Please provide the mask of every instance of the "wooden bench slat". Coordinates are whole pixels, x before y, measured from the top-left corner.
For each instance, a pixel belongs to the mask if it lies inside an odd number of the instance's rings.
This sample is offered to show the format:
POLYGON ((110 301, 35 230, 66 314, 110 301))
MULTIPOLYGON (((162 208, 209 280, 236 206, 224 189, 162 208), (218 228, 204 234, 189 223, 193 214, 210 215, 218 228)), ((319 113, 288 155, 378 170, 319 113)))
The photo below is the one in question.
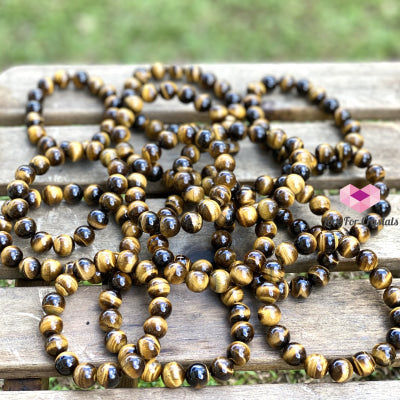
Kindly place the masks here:
MULTIPOLYGON (((259 81, 265 74, 272 74, 278 77, 291 73, 297 79, 308 78, 317 85, 325 88, 331 96, 339 98, 340 104, 349 109, 357 119, 374 118, 393 119, 398 117, 400 110, 400 99, 399 94, 400 82, 399 77, 400 63, 396 62, 380 63, 320 63, 316 64, 300 63, 258 64, 202 64, 203 70, 214 72, 219 78, 228 80, 236 91, 243 92, 247 84, 253 81, 259 81)), ((25 66, 12 68, 0 74, 0 121, 7 125, 22 123, 27 91, 36 86, 39 79, 47 75, 52 76, 56 70, 66 66, 52 65, 50 66, 25 66)), ((48 124, 95 123, 99 121, 102 110, 99 103, 86 95, 76 96, 71 90, 64 94, 56 93, 46 106, 45 116, 48 124)), ((267 108, 274 119, 303 120, 323 119, 327 117, 317 109, 294 97, 275 93, 268 101, 267 108)), ((183 106, 173 102, 157 102, 146 107, 149 116, 172 122, 178 122, 184 119, 191 120, 206 120, 205 114, 197 115, 191 106, 183 106)), ((92 75, 100 75, 107 83, 115 84, 118 89, 122 87, 124 80, 131 75, 136 65, 117 66, 113 65, 103 65, 101 66, 67 66, 71 72, 84 68, 92 75)))
POLYGON ((368 382, 351 382, 344 384, 327 383, 295 384, 270 384, 223 386, 209 386, 199 390, 186 387, 172 390, 167 388, 119 389, 99 391, 57 391, 15 392, 0 392, 0 398, 6 400, 23 399, 44 400, 52 399, 56 396, 60 400, 78 399, 83 400, 96 398, 98 400, 109 399, 111 395, 114 400, 124 400, 128 398, 143 398, 157 400, 169 400, 182 399, 201 400, 205 398, 211 400, 231 399, 240 400, 258 400, 266 396, 271 400, 281 400, 282 398, 311 400, 320 399, 340 400, 344 399, 361 400, 378 397, 382 400, 391 400, 399 388, 399 381, 370 381, 368 382))
MULTIPOLYGON (((373 155, 373 162, 382 164, 386 171, 386 182, 391 187, 400 187, 400 171, 398 167, 398 152, 397 147, 393 145, 393 140, 400 140, 400 122, 364 122, 362 134, 365 138, 365 147, 371 150, 373 155)), ((0 147, 3 151, 0 161, 0 195, 6 194, 6 186, 14 177, 15 170, 19 165, 28 163, 33 156, 37 154, 37 149, 28 142, 24 127, 2 128, 0 130, 0 147)), ((253 182, 261 174, 269 174, 274 177, 280 175, 282 169, 273 159, 271 152, 267 152, 247 139, 240 143, 241 149, 236 158, 237 167, 235 171, 240 182, 246 183, 253 182)), ((47 184, 66 184, 72 181, 79 184, 104 183, 107 177, 107 172, 100 162, 92 163, 87 162, 74 163, 68 162, 64 165, 50 170, 45 176, 37 178, 34 186, 41 187, 47 184)), ((333 146, 341 139, 341 135, 333 126, 331 122, 295 123, 283 123, 275 122, 272 127, 282 127, 287 133, 288 137, 297 136, 302 138, 307 149, 314 152, 317 145, 324 142, 329 143, 333 146)), ((340 174, 325 173, 322 177, 310 177, 310 184, 319 189, 337 189, 351 182, 356 185, 365 185, 365 169, 360 169, 352 166, 340 174)), ((47 133, 59 141, 64 140, 90 139, 97 130, 97 126, 91 126, 50 127, 47 133)), ((176 149, 171 151, 163 151, 161 162, 165 170, 171 168, 173 162, 180 152, 176 149)), ((134 147, 135 151, 140 154, 143 145, 149 141, 142 132, 133 136, 130 142, 134 147)), ((154 195, 164 190, 159 183, 149 183, 148 192, 154 195)), ((212 158, 207 154, 203 154, 195 169, 199 169, 203 166, 212 162, 212 158)))
MULTIPOLYGON (((72 206, 62 203, 59 207, 50 209, 46 205, 31 215, 37 222, 38 230, 45 231, 54 236, 63 233, 72 234, 77 227, 86 223, 87 214, 90 208, 86 206, 72 206)), ((57 258, 63 263, 67 261, 81 257, 89 257, 93 258, 96 252, 107 247, 118 252, 119 242, 122 238, 119 227, 114 223, 110 223, 106 230, 96 232, 96 239, 92 246, 85 248, 77 247, 72 255, 66 259, 58 258, 53 251, 42 255, 35 254, 31 248, 29 241, 15 237, 14 243, 20 247, 26 256, 36 256, 41 260, 48 258, 57 258)), ((181 230, 177 237, 170 239, 170 247, 175 254, 186 254, 193 260, 201 258, 206 258, 212 261, 214 253, 211 248, 210 239, 215 227, 211 223, 205 223, 201 231, 194 235, 190 235, 181 230)), ((377 236, 373 236, 362 248, 371 248, 376 252, 382 265, 386 265, 395 270, 400 270, 400 238, 398 234, 398 225, 387 225, 377 236)), ((238 226, 233 236, 233 247, 237 253, 239 259, 243 259, 243 255, 251 249, 256 238, 253 228, 247 229, 238 226)), ((341 203, 338 196, 333 196, 332 201, 332 208, 341 211, 345 217, 350 217, 344 222, 348 230, 351 226, 350 218, 361 222, 362 215, 341 203)), ((320 217, 311 214, 308 205, 293 204, 292 211, 295 218, 305 218, 312 226, 320 223, 320 217)), ((297 271, 307 271, 311 263, 316 263, 316 255, 304 256, 300 255, 295 265, 287 268, 288 272, 297 271)), ((15 279, 19 277, 18 269, 8 268, 0 264, 0 279, 15 279)), ((400 195, 391 195, 390 199, 393 218, 397 218, 400 213, 400 195)), ((342 258, 337 270, 358 270, 357 266, 353 260, 342 258)), ((159 199, 148 199, 150 209, 157 210, 163 206, 165 200, 159 199)), ((276 245, 285 240, 294 240, 280 230, 274 241, 276 245)), ((145 234, 141 237, 142 249, 146 249, 146 242, 149 236, 145 234)), ((150 257, 146 250, 140 258, 150 257)), ((391 217, 388 217, 387 222, 392 222, 391 217)))
MULTIPOLYGON (((359 351, 371 351, 374 345, 385 340, 386 332, 390 326, 387 307, 383 303, 381 293, 372 288, 367 280, 347 280, 333 279, 325 289, 315 289, 306 302, 289 298, 279 305, 282 311, 282 322, 291 332, 291 340, 302 343, 309 354, 316 352, 324 354, 327 358, 348 357, 359 351)), ((216 357, 224 355, 230 340, 230 329, 226 309, 215 294, 210 291, 198 294, 191 293, 184 285, 172 286, 170 297, 173 307, 173 313, 167 321, 169 326, 167 335, 161 339, 162 350, 159 358, 161 362, 177 361, 185 365, 198 361, 209 363, 216 357)), ((38 323, 43 314, 41 307, 42 298, 54 288, 34 287, 30 288, 0 288, 0 309, 8 311, 0 314, 0 376, 6 378, 56 376, 53 359, 45 354, 43 340, 38 331, 38 323)), ((103 340, 104 334, 98 326, 99 308, 97 301, 101 286, 83 287, 67 301, 67 306, 63 315, 64 333, 70 342, 69 350, 76 352, 81 361, 93 362, 97 365, 115 358, 104 349, 103 340)), ((257 321, 257 311, 261 303, 255 301, 253 296, 247 293, 244 300, 252 309, 252 322, 255 327, 255 337, 251 344, 251 361, 242 369, 249 370, 290 369, 282 360, 278 353, 269 349, 265 341, 265 328, 257 321)), ((129 342, 136 342, 143 334, 142 324, 148 316, 147 309, 149 300, 144 287, 136 288, 125 294, 121 310, 124 320, 122 328, 127 334, 129 342)), ((396 279, 393 284, 398 284, 400 280, 396 279)))

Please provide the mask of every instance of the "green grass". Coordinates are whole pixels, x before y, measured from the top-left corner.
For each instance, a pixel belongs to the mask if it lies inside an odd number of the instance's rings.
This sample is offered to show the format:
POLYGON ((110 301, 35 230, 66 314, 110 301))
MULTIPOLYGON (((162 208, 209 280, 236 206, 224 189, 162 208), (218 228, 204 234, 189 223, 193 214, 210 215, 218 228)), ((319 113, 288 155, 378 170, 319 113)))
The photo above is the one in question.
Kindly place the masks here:
POLYGON ((72 63, 124 63, 162 61, 168 62, 177 61, 258 61, 347 60, 388 60, 400 58, 400 23, 400 3, 396 0, 332 0, 328 2, 305 0, 255 0, 251 2, 232 0, 188 2, 176 0, 167 0, 162 2, 129 0, 97 1, 91 0, 84 2, 73 0, 67 2, 51 1, 0 0, 0 68, 18 64, 67 62, 72 63))

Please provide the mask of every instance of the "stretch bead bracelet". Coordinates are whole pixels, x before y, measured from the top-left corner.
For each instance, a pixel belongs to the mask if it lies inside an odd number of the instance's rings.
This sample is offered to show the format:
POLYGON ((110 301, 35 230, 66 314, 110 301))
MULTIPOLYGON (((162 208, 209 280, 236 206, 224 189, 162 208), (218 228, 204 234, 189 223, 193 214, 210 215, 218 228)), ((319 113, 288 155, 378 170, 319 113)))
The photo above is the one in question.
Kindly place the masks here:
MULTIPOLYGON (((298 276, 291 281, 290 290, 294 297, 308 297, 312 286, 326 285, 330 271, 339 261, 338 253, 347 258, 356 257, 360 269, 371 272, 370 283, 378 289, 385 289, 383 301, 390 306, 397 308, 400 288, 391 287, 391 274, 385 267, 379 267, 376 255, 370 250, 360 251, 360 244, 367 241, 371 232, 379 231, 383 226, 382 219, 390 213, 383 167, 371 164, 371 154, 363 149, 359 123, 351 119, 350 113, 339 108, 338 100, 326 98, 324 91, 303 80, 296 83, 291 76, 278 80, 267 75, 261 82, 249 85, 248 94, 244 98, 230 89, 230 85, 197 67, 165 67, 157 62, 150 70, 139 69, 125 82, 122 97, 117 97, 115 88, 104 84, 100 78, 91 78, 84 72, 77 72, 72 79, 77 88, 87 87, 102 99, 106 109, 100 132, 89 142, 63 142, 57 147, 55 140, 46 136, 41 115, 44 96, 51 94, 55 84, 65 89, 70 79, 66 72, 58 71, 53 79, 44 78, 28 97, 27 114, 28 137, 45 155, 36 156, 29 164, 18 168, 14 181, 8 187, 10 201, 3 204, 0 225, 1 262, 10 267, 18 266, 25 277, 33 279, 40 275, 48 282, 55 281, 57 293, 49 294, 61 304, 65 300, 56 297, 75 293, 80 279, 98 283, 109 280, 112 290, 105 293, 116 301, 119 292, 130 287, 133 281, 138 283, 155 282, 156 286, 168 284, 155 276, 162 274, 171 283, 186 283, 191 290, 204 291, 208 285, 221 296, 223 303, 231 307, 232 335, 243 339, 228 350, 228 358, 217 358, 210 368, 214 378, 224 380, 233 374, 233 365, 248 361, 249 351, 244 342, 246 335, 252 336, 248 307, 239 303, 243 298, 242 286, 251 285, 258 299, 265 303, 258 311, 260 322, 268 327, 267 340, 271 347, 283 348, 283 358, 292 365, 305 364, 306 372, 313 378, 323 377, 329 368, 323 355, 305 356, 305 349, 297 343, 289 343, 289 331, 280 325, 280 310, 274 303, 287 297, 289 286, 284 278, 286 266, 295 263, 298 254, 312 254, 318 249, 318 264, 309 269, 308 277, 298 276), (100 205, 101 209, 90 211, 87 226, 80 226, 73 236, 60 235, 53 240, 48 234, 36 232, 36 222, 26 217, 27 209, 40 207, 41 195, 30 187, 36 176, 46 173, 49 167, 63 164, 66 156, 74 162, 86 157, 90 161, 100 160, 109 172, 106 193, 96 184, 84 190, 72 183, 64 188, 46 186, 42 198, 49 205, 59 204, 63 197, 69 203, 79 202, 83 197, 89 205, 100 205), (278 86, 286 93, 296 86, 298 93, 332 114, 345 137, 334 149, 326 144, 319 144, 314 155, 306 151, 300 138, 288 138, 282 129, 271 129, 263 111, 261 96, 278 86), (366 223, 353 226, 349 232, 343 227, 341 214, 330 210, 330 201, 324 196, 318 196, 306 181, 311 174, 321 174, 328 167, 333 172, 340 172, 351 162, 360 167, 367 167, 366 179, 380 189, 381 199, 367 217, 366 223), (22 252, 12 244, 10 219, 17 220, 13 229, 18 236, 32 238, 32 248, 49 250, 52 246, 58 255, 70 256, 75 243, 86 246, 94 241, 93 229, 106 228, 109 213, 113 213, 124 235, 117 255, 107 249, 97 253, 94 261, 82 259, 62 265, 56 260, 39 261, 31 257, 23 259, 22 252), (265 176, 258 177, 253 187, 239 185, 234 174, 235 164, 234 156, 239 150, 238 142, 246 137, 272 150, 277 161, 284 162, 281 176, 275 179, 265 176), (194 102, 196 111, 207 111, 213 123, 209 128, 190 124, 164 126, 160 121, 150 121, 141 113, 144 102, 154 101, 159 93, 167 101, 176 95, 184 103, 194 102), (186 232, 195 233, 201 229, 203 221, 214 222, 216 230, 211 239, 215 252, 214 262, 216 269, 205 259, 193 263, 185 256, 174 256, 168 248, 166 237, 176 236, 181 225, 186 232), (231 246, 235 221, 246 228, 254 225, 257 238, 252 249, 239 261, 231 246), (164 187, 177 193, 168 197, 165 207, 155 214, 144 204, 147 181, 161 179, 164 187), (296 201, 309 204, 312 213, 322 215, 321 226, 310 227, 305 220, 294 220, 289 208, 296 201), (162 80, 167 70, 172 80, 185 76, 190 83, 198 83, 226 104, 214 104, 209 94, 197 94, 193 87, 185 85, 179 89, 173 81, 163 82, 157 87, 149 79, 162 80), (128 143, 131 126, 144 130, 149 138, 158 140, 158 145, 147 144, 138 155, 128 143), (162 149, 174 148, 179 141, 185 145, 171 170, 163 171, 159 163, 162 149), (143 232, 152 235, 148 245, 153 260, 139 261, 140 246, 137 241, 143 232), (295 244, 284 242, 275 247, 273 240, 278 227, 288 227, 295 244), (214 158, 214 165, 208 165, 199 173, 192 168, 205 150, 214 158), (196 211, 190 211, 190 204, 197 204, 196 211), (256 203, 256 193, 264 197, 256 203), (266 260, 274 254, 277 260, 266 260), (115 150, 109 146, 116 142, 115 150)), ((393 360, 393 347, 398 341, 398 328, 393 328, 388 332, 387 343, 376 345, 371 354, 361 353, 354 356, 351 362, 339 359, 330 362, 329 371, 334 380, 341 381, 350 377, 352 369, 364 376, 373 371, 375 361, 380 365, 389 365, 393 360)), ((75 381, 85 388, 95 382, 95 367, 88 364, 77 364, 77 356, 67 352, 55 362, 59 371, 73 372, 75 381)), ((120 315, 112 307, 101 316, 102 327, 114 327, 107 342, 110 349, 125 336, 119 331, 120 315)), ((97 370, 98 381, 108 388, 117 384, 120 366, 107 362, 97 370)), ((46 335, 54 328, 57 336, 55 342, 65 352, 66 339, 61 336, 62 324, 57 316, 46 315, 40 326, 46 335)), ((198 363, 186 369, 186 379, 192 386, 202 386, 209 380, 207 367, 198 363)), ((183 369, 176 363, 167 363, 162 373, 165 384, 172 387, 183 382, 183 369)), ((155 359, 142 368, 154 371, 143 376, 146 380, 158 377, 162 369, 155 359)), ((130 345, 127 357, 141 357, 135 345, 130 345)), ((399 311, 395 308, 390 315, 397 327, 399 311)))

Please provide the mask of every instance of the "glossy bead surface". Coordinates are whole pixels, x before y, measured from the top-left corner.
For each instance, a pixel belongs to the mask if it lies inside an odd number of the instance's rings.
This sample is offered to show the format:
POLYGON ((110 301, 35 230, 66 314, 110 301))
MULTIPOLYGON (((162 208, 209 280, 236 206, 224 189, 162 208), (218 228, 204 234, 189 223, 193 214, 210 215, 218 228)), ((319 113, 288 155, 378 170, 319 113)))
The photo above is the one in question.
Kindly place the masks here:
POLYGON ((218 357, 212 361, 210 368, 210 370, 212 377, 219 381, 226 381, 230 379, 233 375, 234 373, 234 363, 231 359, 224 357, 218 357))
POLYGON ((227 353, 228 358, 232 359, 235 364, 239 366, 243 366, 249 361, 250 357, 250 349, 248 345, 247 344, 240 341, 236 341, 234 342, 233 342, 228 346, 227 353))
POLYGON ((283 348, 282 353, 282 357, 289 365, 296 366, 303 364, 306 358, 306 353, 305 348, 301 344, 292 342, 283 348))
POLYGON ((60 334, 54 334, 46 338, 45 343, 45 347, 47 354, 54 357, 58 356, 61 353, 67 351, 68 347, 68 342, 65 336, 64 336, 60 334))
POLYGON ((57 292, 58 293, 63 296, 69 296, 75 293, 78 289, 78 283, 77 279, 73 276, 68 274, 62 274, 58 275, 55 281, 55 288, 57 292))
POLYGON ((261 306, 258 311, 258 318, 261 324, 265 326, 273 326, 278 324, 281 318, 281 312, 278 306, 274 304, 266 304, 268 305, 261 306))
POLYGON ((246 321, 239 321, 234 324, 231 329, 231 335, 233 339, 233 340, 242 342, 247 343, 251 342, 254 336, 254 329, 252 325, 248 322, 246 321))
POLYGON ((305 277, 300 276, 294 277, 290 283, 290 287, 292 296, 296 298, 305 298, 309 297, 310 294, 312 289, 311 281, 305 277))
POLYGON ((393 308, 400 306, 400 287, 394 286, 390 286, 385 289, 385 290, 383 294, 383 299, 385 303, 388 307, 393 308))
POLYGON ((162 371, 162 379, 165 385, 169 388, 175 388, 180 387, 183 383, 185 379, 185 369, 178 363, 174 362, 170 362, 165 364, 162 371))
POLYGON ((266 341, 271 348, 276 349, 281 349, 285 347, 289 344, 290 340, 290 335, 289 331, 286 327, 279 325, 275 325, 268 329, 266 336, 266 341))
POLYGON ((391 285, 392 281, 392 273, 387 268, 383 267, 379 267, 372 270, 369 277, 370 282, 373 287, 379 290, 384 289, 385 289, 391 285))
POLYGON ((397 349, 400 349, 400 328, 396 327, 393 327, 392 329, 391 327, 387 333, 386 338, 387 342, 397 349))
POLYGON ((67 376, 72 374, 77 366, 78 366, 79 362, 78 358, 74 353, 66 351, 67 352, 60 353, 56 358, 55 363, 55 367, 57 371, 59 374, 67 376))
POLYGON ((60 235, 56 237, 55 237, 53 241, 53 247, 56 254, 62 257, 66 257, 70 255, 73 251, 75 247, 75 243, 71 236, 67 235, 60 235))
POLYGON ((370 353, 364 352, 359 352, 354 355, 351 359, 354 368, 354 372, 358 375, 364 377, 371 375, 374 372, 375 368, 375 363, 374 359, 370 353))
POLYGON ((209 373, 208 369, 206 365, 201 363, 194 363, 187 368, 185 375, 186 380, 188 384, 194 388, 199 388, 203 387, 208 384, 209 378, 209 373))
POLYGON ((36 232, 34 236, 31 239, 31 245, 32 249, 36 252, 41 253, 48 251, 52 248, 53 244, 53 241, 52 236, 45 232, 36 232))
POLYGON ((304 364, 306 373, 312 378, 316 379, 320 379, 324 377, 326 374, 328 370, 328 362, 324 356, 320 354, 312 354, 306 357, 304 364))
POLYGON ((349 360, 345 359, 339 359, 341 358, 330 361, 329 366, 329 372, 330 376, 335 382, 342 383, 346 382, 350 380, 353 374, 353 366, 351 362, 349 360))
POLYGON ((98 367, 97 372, 97 380, 99 384, 105 388, 113 388, 119 385, 121 374, 120 369, 117 364, 110 362, 102 364, 98 367))
POLYGON ((6 247, 1 251, 0 259, 1 263, 7 267, 14 268, 18 267, 19 263, 22 261, 23 257, 23 253, 18 246, 11 245, 6 247))
POLYGON ((96 367, 92 364, 88 363, 80 363, 75 369, 73 373, 73 379, 75 384, 79 387, 83 389, 87 389, 91 387, 95 384, 97 377, 97 371, 96 367))
POLYGON ((65 300, 63 296, 57 293, 52 292, 50 293, 49 293, 43 298, 42 303, 42 307, 43 311, 47 314, 53 314, 58 315, 62 313, 64 311, 65 307, 65 300))
POLYGON ((127 344, 127 339, 126 335, 123 331, 119 330, 111 330, 106 334, 105 339, 105 346, 108 351, 112 353, 118 353, 121 348, 125 345, 127 344))
POLYGON ((396 357, 396 351, 395 347, 388 343, 380 343, 373 347, 372 352, 371 352, 377 365, 385 367, 391 366, 396 357))
POLYGON ((26 257, 20 262, 18 267, 19 269, 20 274, 26 279, 30 279, 31 280, 35 279, 40 276, 41 265, 38 259, 37 259, 33 257, 26 257))

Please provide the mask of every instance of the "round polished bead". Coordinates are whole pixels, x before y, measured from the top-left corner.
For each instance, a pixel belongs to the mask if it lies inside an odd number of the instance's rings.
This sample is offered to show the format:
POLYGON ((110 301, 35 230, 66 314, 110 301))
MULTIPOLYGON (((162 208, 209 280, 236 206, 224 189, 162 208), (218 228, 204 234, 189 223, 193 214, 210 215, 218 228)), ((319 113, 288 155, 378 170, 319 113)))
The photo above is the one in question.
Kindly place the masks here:
POLYGON ((55 283, 55 288, 57 292, 58 293, 63 296, 69 296, 75 293, 78 289, 78 282, 76 278, 74 276, 67 274, 63 273, 65 274, 61 274, 56 278, 55 283))
POLYGON ((146 320, 143 325, 144 332, 149 335, 156 338, 160 339, 166 335, 168 329, 168 325, 164 318, 160 316, 152 316, 146 320))
POLYGON ((79 362, 78 358, 75 354, 71 352, 66 351, 61 353, 56 357, 55 363, 55 367, 57 371, 59 374, 67 376, 73 374, 74 370, 78 366, 79 362))
POLYGON ((317 286, 325 286, 329 283, 330 275, 329 271, 327 268, 320 265, 315 265, 311 267, 310 267, 308 271, 308 278, 312 284, 312 285, 317 286))
POLYGON ((93 386, 96 382, 97 375, 97 371, 96 367, 92 364, 88 363, 80 363, 75 369, 73 373, 73 379, 75 384, 79 387, 83 389, 87 389, 93 386))
POLYGON ((328 362, 324 356, 320 354, 312 354, 306 357, 304 364, 305 364, 305 370, 308 375, 312 378, 317 379, 319 379, 323 378, 326 374, 328 370, 328 362))
POLYGON ((233 376, 234 372, 234 363, 231 359, 224 357, 217 357, 217 358, 213 360, 210 367, 210 371, 213 378, 214 378, 218 381, 223 381, 221 382, 227 381, 233 376))
POLYGON ((250 357, 250 349, 248 345, 247 344, 240 341, 235 341, 230 344, 227 350, 227 355, 229 359, 232 359, 235 364, 235 365, 242 366, 246 364, 249 361, 250 357))
POLYGON ((225 293, 228 289, 230 285, 230 274, 226 270, 220 269, 216 269, 211 273, 210 278, 210 287, 215 293, 219 293, 220 294, 225 293))
POLYGON ((385 303, 388 307, 393 308, 400 306, 400 287, 394 286, 390 286, 385 289, 385 290, 383 294, 383 299, 385 303))
POLYGON ((318 247, 321 252, 328 253, 333 253, 337 248, 339 244, 339 241, 337 235, 330 231, 324 230, 317 236, 318 247))
POLYGON ((208 286, 209 282, 209 278, 207 274, 204 272, 200 271, 190 270, 186 276, 186 284, 189 289, 194 292, 201 292, 205 290, 208 286))
POLYGON ((225 306, 230 307, 234 304, 242 301, 244 297, 244 293, 242 289, 238 286, 234 286, 229 288, 226 292, 220 295, 220 298, 222 302, 225 306))
POLYGON ((216 221, 221 211, 220 207, 216 201, 209 199, 203 199, 198 205, 198 211, 201 216, 205 221, 210 222, 216 221))
POLYGON ((60 334, 54 334, 46 338, 45 343, 45 348, 47 353, 51 356, 55 357, 59 355, 61 353, 67 351, 68 347, 68 342, 65 336, 64 336, 60 334))
POLYGON ((145 284, 149 282, 154 278, 158 276, 158 270, 156 266, 152 261, 148 260, 144 260, 144 261, 139 262, 136 267, 135 273, 135 277, 140 284, 145 284))
POLYGON ((24 218, 18 219, 15 223, 14 227, 14 231, 16 235, 22 238, 29 238, 33 237, 36 232, 36 225, 35 221, 31 218, 26 217, 24 218))
POLYGON ((388 343, 380 343, 375 346, 374 347, 372 351, 372 356, 373 356, 376 363, 380 366, 386 367, 391 366, 396 357, 396 351, 395 347, 388 343))
POLYGON ((351 379, 351 378, 353 374, 353 366, 352 364, 349 360, 340 358, 330 361, 329 366, 329 373, 331 377, 335 382, 342 383, 346 382, 351 379))
POLYGON ((287 242, 282 242, 276 247, 275 251, 275 255, 280 263, 284 266, 294 264, 298 257, 298 253, 295 247, 291 243, 287 242))
POLYGON ((276 302, 279 298, 280 296, 280 292, 278 287, 276 283, 268 282, 263 282, 263 283, 259 285, 256 289, 256 295, 257 299, 266 304, 272 304, 276 302))
POLYGON ((253 278, 253 273, 249 267, 244 264, 240 261, 234 261, 230 266, 230 277, 233 284, 240 286, 246 286, 250 284, 252 282, 253 278))
POLYGON ((300 254, 306 254, 304 255, 312 254, 317 248, 317 241, 313 235, 309 233, 303 232, 305 233, 300 233, 296 238, 294 244, 297 250, 300 254))
POLYGON ((190 233, 196 233, 200 231, 203 225, 203 219, 200 213, 194 212, 186 212, 181 218, 181 226, 184 231, 190 233))
POLYGON ((186 380, 189 385, 195 388, 199 388, 203 387, 208 384, 209 378, 209 373, 208 369, 206 365, 201 363, 194 363, 187 368, 185 375, 186 380))
POLYGON ((65 201, 70 204, 74 204, 79 203, 82 199, 83 195, 83 191, 81 187, 79 185, 75 184, 70 184, 66 186, 65 185, 63 192, 63 196, 65 201))
POLYGON ((105 339, 105 346, 106 348, 109 352, 117 354, 122 347, 127 344, 127 339, 126 335, 123 331, 119 330, 111 330, 106 334, 105 339))
POLYGON ((19 271, 24 278, 32 280, 36 278, 40 275, 41 267, 39 260, 33 257, 27 257, 22 260, 19 264, 19 271))
POLYGON ((254 336, 254 329, 252 325, 247 321, 238 321, 232 326, 231 331, 231 335, 234 340, 239 341, 246 343, 247 343, 251 342, 254 336))
POLYGON ((400 328, 396 327, 393 327, 387 332, 386 339, 388 343, 389 343, 397 349, 400 349, 400 328))
POLYGON ((165 319, 169 317, 172 311, 172 305, 170 301, 165 297, 155 297, 150 303, 148 309, 150 315, 153 316, 157 316, 161 317, 165 319))
POLYGON ((116 291, 112 290, 106 290, 102 291, 99 297, 99 304, 102 310, 114 309, 118 309, 121 306, 122 302, 121 296, 116 291))
POLYGON ((379 267, 372 270, 369 277, 370 282, 373 287, 379 290, 384 289, 385 289, 391 285, 392 281, 392 273, 387 268, 383 267, 379 267))
POLYGON ((97 372, 97 380, 99 384, 105 388, 113 388, 119 385, 121 374, 120 369, 117 364, 110 362, 102 364, 98 367, 97 372))
POLYGON ((131 288, 132 282, 131 276, 127 274, 119 271, 115 273, 114 273, 111 279, 110 280, 110 285, 113 290, 118 291, 127 291, 131 288))
POLYGON ((8 202, 3 203, 3 207, 5 207, 5 211, 2 207, 2 214, 9 218, 13 220, 25 217, 27 214, 29 209, 29 205, 27 201, 22 199, 17 198, 19 199, 13 199, 8 202))
POLYGON ((346 258, 352 258, 357 256, 360 252, 360 243, 355 237, 351 236, 345 236, 339 241, 338 251, 340 255, 346 258))
POLYGON ((63 198, 63 193, 60 187, 52 185, 47 185, 43 190, 42 195, 43 201, 49 206, 54 206, 60 204, 63 198))
POLYGON ((292 366, 297 366, 303 364, 306 358, 306 352, 305 348, 301 344, 293 342, 292 342, 285 346, 282 350, 282 358, 283 358, 285 362, 292 366))
POLYGON ((146 334, 139 339, 137 345, 138 352, 145 360, 149 360, 155 357, 157 357, 161 349, 160 344, 158 340, 155 336, 148 334, 146 334))
POLYGON ((330 230, 334 229, 338 229, 342 226, 343 222, 343 216, 338 211, 330 210, 324 213, 321 218, 321 223, 324 229, 330 230))
POLYGON ((396 326, 400 326, 400 307, 395 307, 397 308, 393 308, 390 312, 390 320, 392 324, 396 326))
POLYGON ((114 309, 104 310, 100 315, 99 320, 99 325, 102 330, 106 332, 108 332, 112 330, 119 330, 122 324, 122 317, 118 310, 114 309))
POLYGON ((298 298, 305 298, 309 297, 312 288, 311 281, 305 277, 301 276, 296 277, 291 280, 290 285, 291 292, 293 297, 298 298))
POLYGON ((97 252, 94 258, 94 263, 96 267, 97 270, 101 273, 107 273, 113 271, 116 266, 116 258, 117 260, 115 253, 110 250, 99 250, 101 251, 97 252))
POLYGON ((58 315, 62 313, 64 311, 65 307, 65 300, 63 296, 57 293, 53 292, 49 293, 43 298, 42 303, 42 308, 45 313, 51 315, 58 315))
POLYGON ((285 327, 280 325, 275 325, 268 329, 266 336, 266 341, 271 348, 276 349, 281 349, 288 345, 290 341, 290 334, 289 330, 285 327))
POLYGON ((119 253, 116 262, 115 266, 122 272, 127 273, 131 273, 137 265, 139 261, 139 258, 137 254, 128 250, 124 250, 119 253))
POLYGON ((248 227, 255 225, 257 221, 258 217, 257 211, 255 207, 251 205, 247 205, 247 206, 240 207, 236 212, 236 218, 238 222, 241 226, 248 227))
POLYGON ((81 258, 74 263, 74 268, 73 266, 74 273, 77 278, 78 279, 84 281, 88 281, 94 277, 96 271, 96 267, 94 263, 90 260, 86 258, 81 258))
POLYGON ((75 247, 75 243, 72 237, 68 235, 60 235, 56 237, 55 237, 53 241, 53 247, 56 254, 62 257, 66 257, 70 255, 73 251, 75 247))
POLYGON ((356 260, 358 266, 360 270, 367 272, 372 270, 377 267, 378 263, 378 258, 376 254, 376 253, 371 250, 367 249, 362 249, 358 254, 356 260))
POLYGON ((57 260, 51 259, 47 259, 42 263, 41 270, 41 275, 42 279, 46 282, 50 282, 54 280, 60 275, 62 271, 62 267, 61 263, 57 260))
POLYGON ((354 355, 351 359, 351 361, 353 365, 355 373, 360 376, 365 377, 370 375, 374 372, 375 368, 375 362, 373 357, 370 353, 364 352, 359 352, 354 355))
POLYGON ((268 304, 260 307, 258 311, 258 318, 261 324, 265 326, 273 326, 278 324, 281 318, 281 312, 278 306, 274 304, 268 304))
POLYGON ((183 383, 185 379, 185 369, 178 363, 174 362, 170 362, 165 364, 162 371, 162 379, 165 385, 169 388, 175 388, 180 387, 183 383))
POLYGON ((8 267, 15 268, 19 265, 23 258, 23 253, 19 248, 19 247, 12 245, 6 247, 1 251, 0 260, 2 264, 8 267))

